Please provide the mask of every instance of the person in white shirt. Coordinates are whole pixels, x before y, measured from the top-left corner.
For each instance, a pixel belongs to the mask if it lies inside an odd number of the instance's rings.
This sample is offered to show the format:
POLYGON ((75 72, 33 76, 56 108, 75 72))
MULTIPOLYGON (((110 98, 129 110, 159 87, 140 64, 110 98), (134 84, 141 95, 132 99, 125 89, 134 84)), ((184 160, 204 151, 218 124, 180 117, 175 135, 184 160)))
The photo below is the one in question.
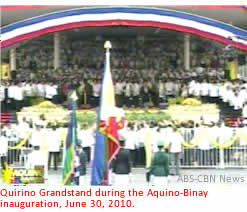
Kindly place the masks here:
POLYGON ((222 83, 220 86, 219 90, 219 94, 220 98, 222 101, 222 105, 225 106, 227 105, 227 95, 226 97, 227 89, 227 84, 226 83, 222 83))
POLYGON ((99 104, 100 89, 100 85, 99 81, 95 79, 92 83, 93 95, 93 107, 97 107, 99 104))
POLYGON ((46 84, 44 85, 45 93, 45 97, 48 99, 52 99, 56 94, 57 96, 57 86, 56 86, 52 84, 46 84))
POLYGON ((242 113, 243 119, 244 117, 244 122, 246 122, 247 124, 247 101, 246 101, 243 106, 242 113))
POLYGON ((55 126, 52 126, 52 131, 51 129, 48 133, 47 140, 48 138, 47 142, 49 155, 48 160, 48 168, 49 170, 51 166, 51 162, 53 156, 54 166, 54 170, 57 170, 57 165, 59 157, 60 147, 60 137, 58 131, 57 131, 55 126))
POLYGON ((200 75, 204 72, 204 68, 200 66, 201 67, 197 67, 196 70, 196 72, 200 75))
POLYGON ((37 88, 38 96, 43 97, 45 97, 45 84, 41 82, 37 84, 37 88))
POLYGON ((44 137, 42 137, 43 135, 41 129, 41 127, 37 125, 36 126, 36 127, 33 131, 31 136, 30 143, 32 146, 41 146, 43 141, 42 138, 44 137))
POLYGON ((27 135, 27 134, 30 130, 30 129, 29 125, 26 121, 24 117, 23 120, 19 122, 18 126, 17 124, 17 128, 18 134, 20 139, 24 139, 27 135))
POLYGON ((119 80, 118 79, 115 86, 116 102, 117 107, 121 107, 123 102, 123 88, 124 84, 119 80))
POLYGON ((161 128, 157 127, 153 126, 155 127, 150 127, 151 138, 152 148, 152 152, 157 152, 158 150, 157 142, 156 142, 157 140, 155 139, 158 139, 158 141, 163 141, 164 143, 164 136, 161 131, 161 128))
POLYGON ((195 82, 196 84, 195 80, 193 80, 189 82, 188 86, 188 90, 189 96, 194 96, 195 82))
POLYGON ((8 88, 8 98, 13 99, 14 99, 15 95, 15 85, 12 83, 11 83, 8 88))
POLYGON ((173 94, 174 86, 172 81, 168 80, 165 84, 166 95, 169 97, 173 96, 173 94))
POLYGON ((0 131, 0 147, 1 145, 0 152, 0 158, 2 169, 6 168, 5 167, 5 162, 7 161, 8 149, 8 140, 6 136, 4 131, 1 128, 0 131))
POLYGON ((194 96, 196 97, 200 97, 200 83, 197 81, 195 81, 194 88, 194 96))
POLYGON ((32 96, 32 84, 30 83, 26 83, 24 88, 24 92, 25 96, 29 97, 32 96))
MULTIPOLYGON (((18 131, 14 129, 15 127, 9 123, 7 124, 6 125, 2 130, 4 131, 8 141, 8 146, 12 146, 12 147, 16 145, 19 140, 19 138, 18 131)), ((14 164, 12 163, 18 160, 17 154, 17 150, 13 149, 8 151, 8 163, 10 164, 14 164)))
POLYGON ((146 136, 148 128, 144 123, 142 123, 137 126, 136 137, 136 149, 137 153, 136 160, 137 165, 145 165, 145 152, 144 143, 146 136))
POLYGON ((172 137, 168 138, 170 139, 169 144, 169 150, 171 161, 171 165, 176 170, 170 173, 172 174, 179 175, 180 161, 180 159, 182 151, 182 143, 184 140, 181 134, 179 133, 178 128, 175 128, 174 126, 173 130, 172 137))
POLYGON ((31 85, 32 91, 31 92, 32 96, 39 96, 39 91, 38 84, 39 83, 35 82, 31 85))
POLYGON ((15 106, 16 108, 15 99, 15 89, 16 91, 15 87, 16 87, 13 82, 10 82, 9 86, 7 88, 7 95, 6 99, 8 104, 9 102, 9 105, 6 105, 10 108, 15 110, 16 109, 15 106))
POLYGON ((220 80, 225 78, 225 73, 224 69, 220 68, 219 68, 216 73, 217 78, 220 79, 220 80))
POLYGON ((180 95, 181 85, 180 81, 178 80, 177 79, 174 83, 174 96, 177 97, 180 95))
POLYGON ((15 91, 14 95, 13 99, 14 99, 15 108, 16 110, 20 110, 21 109, 23 105, 24 93, 24 88, 20 82, 19 84, 14 87, 14 93, 15 91))
POLYGON ((132 85, 133 100, 133 105, 136 107, 140 106, 139 105, 140 88, 140 84, 135 81, 132 85))
POLYGON ((233 107, 234 105, 234 91, 229 87, 227 87, 227 89, 224 95, 225 98, 227 103, 229 104, 229 106, 233 107))
POLYGON ((240 116, 241 116, 243 105, 244 102, 243 101, 242 95, 241 97, 237 91, 235 91, 234 94, 232 102, 233 102, 233 108, 235 112, 235 115, 240 116))
MULTIPOLYGON (((211 145, 207 136, 211 137, 209 125, 204 122, 204 120, 203 120, 200 127, 197 128, 195 136, 196 135, 195 139, 200 138, 198 145, 198 151, 197 158, 199 162, 199 165, 202 166, 210 165, 210 150, 212 146, 211 145)), ((217 138, 217 135, 213 135, 213 138, 211 138, 212 140, 217 138)))
POLYGON ((47 163, 47 157, 45 153, 40 149, 40 146, 35 144, 35 146, 33 146, 33 150, 32 152, 28 154, 28 159, 26 164, 26 168, 29 169, 35 169, 35 167, 40 166, 44 167, 44 176, 46 180, 48 178, 47 163))
POLYGON ((203 80, 203 81, 200 86, 201 86, 201 92, 200 92, 202 99, 203 102, 206 103, 208 102, 209 89, 209 85, 207 81, 205 80, 203 80))
POLYGON ((182 84, 181 87, 181 96, 184 97, 188 97, 189 96, 188 89, 188 85, 184 84, 182 84))
POLYGON ((124 97, 125 101, 124 101, 126 106, 129 107, 130 107, 132 103, 131 99, 132 101, 131 95, 132 87, 132 83, 128 82, 127 82, 125 86, 125 88, 124 93, 125 91, 124 97))
POLYGON ((242 86, 239 92, 239 97, 240 97, 242 102, 245 103, 243 102, 247 102, 247 88, 246 88, 243 86, 242 86))
POLYGON ((211 84, 210 82, 209 88, 209 92, 210 102, 213 103, 217 103, 217 99, 219 95, 219 90, 218 86, 216 82, 212 82, 211 84))
POLYGON ((94 135, 93 126, 92 128, 88 128, 87 124, 83 124, 82 128, 79 132, 78 135, 78 139, 80 140, 82 144, 83 150, 85 153, 88 161, 92 160, 91 159, 92 147, 94 143, 94 135))
POLYGON ((4 101, 5 99, 5 86, 4 86, 0 84, 0 102, 4 101))
POLYGON ((45 118, 44 114, 42 114, 40 115, 38 120, 36 120, 35 124, 38 126, 40 126, 38 127, 43 129, 46 128, 47 124, 47 122, 45 118))
POLYGON ((129 122, 127 126, 127 128, 128 129, 124 130, 123 134, 121 134, 122 136, 126 138, 125 145, 125 149, 128 149, 130 152, 131 160, 131 164, 134 166, 136 166, 136 133, 134 128, 134 123, 129 122))
POLYGON ((159 79, 159 96, 161 102, 165 97, 165 85, 163 80, 159 79))
POLYGON ((14 96, 15 100, 20 101, 22 101, 24 98, 24 87, 20 82, 17 86, 16 84, 15 91, 15 95, 14 96))

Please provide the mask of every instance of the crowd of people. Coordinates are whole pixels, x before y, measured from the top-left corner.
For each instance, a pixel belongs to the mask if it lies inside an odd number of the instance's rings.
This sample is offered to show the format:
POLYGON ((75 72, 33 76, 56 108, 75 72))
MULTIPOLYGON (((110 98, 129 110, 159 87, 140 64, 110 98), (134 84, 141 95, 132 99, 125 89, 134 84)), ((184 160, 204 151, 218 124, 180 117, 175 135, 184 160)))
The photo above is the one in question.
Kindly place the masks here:
POLYGON ((231 82, 226 80, 223 84, 216 81, 208 82, 205 80, 201 82, 192 79, 188 85, 185 92, 184 90, 185 96, 191 96, 196 97, 202 99, 202 102, 207 103, 212 103, 216 104, 223 109, 228 109, 232 116, 236 116, 239 117, 243 116, 244 119, 246 119, 247 113, 246 115, 247 107, 247 83, 243 81, 236 80, 231 82))
MULTIPOLYGON (((138 107, 142 107, 151 104, 158 107, 164 96, 189 96, 188 90, 192 80, 196 81, 201 84, 205 84, 205 81, 210 84, 226 84, 227 81, 226 70, 229 58, 225 57, 223 50, 213 42, 205 40, 193 38, 191 41, 191 66, 190 70, 185 70, 183 62, 183 43, 179 36, 171 38, 172 42, 165 40, 149 40, 141 41, 137 39, 133 39, 128 41, 119 39, 112 39, 111 62, 111 68, 116 91, 117 104, 122 105, 138 107)), ((11 81, 1 81, 0 99, 5 107, 9 103, 14 107, 18 105, 22 106, 25 98, 26 97, 40 96, 54 101, 61 104, 65 102, 71 90, 76 90, 80 99, 79 104, 88 104, 94 107, 98 105, 98 100, 100 93, 101 78, 104 61, 104 54, 103 41, 72 41, 66 39, 62 39, 61 52, 61 66, 58 70, 53 70, 53 52, 48 41, 41 41, 37 40, 31 41, 24 46, 17 49, 17 70, 13 70, 13 77, 11 81)), ((209 88, 203 85, 205 91, 198 89, 196 92, 198 96, 204 96, 209 95, 209 88)), ((236 81, 234 84, 243 84, 236 81)))
MULTIPOLYGON (((159 80, 157 84, 147 81, 142 85, 136 81, 132 82, 128 81, 116 81, 115 86, 116 100, 117 106, 125 106, 129 108, 147 107, 151 105, 158 107, 160 103, 167 101, 168 98, 173 97, 193 97, 200 98, 205 103, 209 103, 224 104, 232 107, 232 111, 236 111, 240 116, 243 111, 243 116, 247 117, 246 113, 247 95, 247 82, 237 80, 232 82, 231 81, 203 80, 192 79, 183 84, 179 81, 175 81, 165 78, 159 80)), ((60 89, 59 89, 58 85, 51 83, 26 83, 24 82, 17 85, 13 84, 9 84, 8 86, 2 85, 0 88, 1 92, 2 109, 8 107, 19 111, 24 106, 28 106, 28 99, 35 97, 41 97, 52 101, 61 105, 66 100, 67 96, 71 93, 66 84, 60 89)), ((93 107, 97 107, 100 94, 100 80, 93 80, 88 82, 84 82, 74 87, 77 91, 79 98, 78 104, 89 104, 93 107)))
MULTIPOLYGON (((195 123, 191 121, 178 125, 162 122, 136 122, 129 123, 120 133, 125 139, 124 148, 129 150, 130 154, 131 166, 146 165, 145 143, 146 137, 151 137, 151 146, 152 152, 160 152, 163 146, 168 147, 172 166, 177 168, 170 173, 179 174, 178 168, 180 163, 186 166, 192 166, 196 164, 200 166, 215 166, 219 164, 219 151, 206 139, 201 138, 200 142, 192 149, 182 149, 182 141, 191 144, 195 143, 202 130, 206 129, 218 142, 223 143, 234 136, 238 128, 247 128, 247 82, 245 78, 232 81, 228 79, 226 71, 229 62, 221 48, 211 41, 194 39, 191 40, 191 69, 185 71, 183 61, 183 41, 178 37, 174 37, 171 41, 161 40, 147 40, 143 41, 135 39, 129 41, 117 39, 112 39, 111 62, 111 69, 115 86, 116 102, 117 106, 136 107, 147 107, 151 106, 158 107, 172 97, 194 97, 199 98, 205 103, 214 103, 222 107, 229 107, 238 117, 243 116, 243 122, 239 121, 237 128, 233 128, 215 123, 195 123)), ((16 111, 29 104, 29 98, 39 97, 50 100, 57 104, 68 105, 67 100, 72 90, 76 90, 79 98, 78 104, 83 105, 87 104, 91 107, 97 107, 99 102, 104 56, 103 41, 71 41, 67 39, 62 39, 61 52, 61 65, 59 69, 53 70, 53 51, 48 41, 31 41, 24 46, 17 49, 17 70, 11 70, 12 80, 1 80, 0 91, 0 98, 2 110, 12 109, 16 111)), ((0 149, 2 167, 5 161, 11 164, 24 162, 26 167, 31 167, 35 164, 47 166, 47 169, 51 168, 51 160, 53 156, 53 166, 55 170, 61 164, 63 152, 63 142, 60 137, 62 129, 57 126, 52 126, 42 120, 34 125, 24 120, 17 124, 7 123, 1 130, 1 141, 4 145, 0 149), (23 148, 17 149, 8 149, 8 146, 16 146, 20 140, 25 138, 26 134, 31 131, 31 135, 23 148), (47 152, 42 161, 41 150, 47 152), (37 152, 41 153, 37 161, 37 152)), ((89 127, 85 125, 78 130, 78 139, 82 141, 82 146, 86 155, 83 160, 91 161, 94 141, 95 127, 89 127)), ((234 157, 229 151, 225 150, 225 162, 230 162, 234 157)), ((245 141, 241 136, 235 145, 246 145, 245 141)), ((159 163, 156 159, 153 163, 159 163)))
MULTIPOLYGON (((125 128, 119 131, 119 135, 125 138, 125 148, 130 151, 131 163, 133 167, 146 165, 146 151, 158 152, 157 141, 162 141, 164 146, 168 148, 170 153, 178 153, 171 161, 176 161, 176 166, 180 160, 184 166, 192 166, 196 165, 203 166, 215 166, 219 164, 219 154, 218 150, 210 140, 216 141, 222 144, 234 137, 240 129, 242 133, 246 132, 247 125, 240 122, 238 127, 234 128, 224 125, 224 121, 221 124, 212 122, 208 123, 202 120, 202 123, 195 123, 191 120, 187 122, 175 123, 164 121, 157 122, 153 121, 147 122, 128 122, 125 128), (189 145, 197 143, 192 149, 185 148, 183 151, 182 144, 184 141, 189 145), (179 157, 182 152, 184 154, 182 158, 179 157), (147 150, 147 144, 149 144, 149 150, 147 150)), ((3 158, 2 162, 7 161, 9 165, 18 164, 23 164, 27 167, 33 167, 34 164, 38 165, 45 164, 50 170, 52 156, 53 158, 53 168, 56 170, 61 164, 63 152, 64 141, 65 137, 61 137, 61 133, 65 128, 53 126, 42 119, 33 126, 24 118, 19 124, 7 124, 2 127, 1 132, 1 142, 3 147, 0 154, 3 158), (28 156, 37 146, 48 155, 42 162, 41 157, 34 159, 28 159, 28 156), (15 147, 19 142, 27 137, 28 133, 31 133, 26 143, 18 149, 8 149, 8 147, 15 147)), ((96 126, 88 126, 84 124, 78 129, 78 139, 80 140, 88 161, 92 161, 93 148, 95 140, 95 134, 96 126)), ((234 142, 233 146, 246 146, 247 142, 244 137, 239 136, 238 141, 234 142)), ((229 163, 233 158, 232 152, 226 150, 225 151, 225 162, 229 163)), ((177 170, 174 174, 178 174, 177 170)))

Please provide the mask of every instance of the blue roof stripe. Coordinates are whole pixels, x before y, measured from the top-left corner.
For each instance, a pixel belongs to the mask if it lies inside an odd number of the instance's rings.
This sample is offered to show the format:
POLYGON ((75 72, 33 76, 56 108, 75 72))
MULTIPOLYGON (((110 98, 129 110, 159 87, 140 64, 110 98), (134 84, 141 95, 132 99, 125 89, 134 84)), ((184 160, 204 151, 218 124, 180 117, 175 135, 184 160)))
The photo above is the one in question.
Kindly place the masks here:
POLYGON ((96 8, 78 9, 60 12, 45 15, 22 21, 9 25, 6 26, 1 29, 3 34, 4 33, 9 32, 15 29, 49 20, 54 19, 71 16, 77 15, 88 14, 95 14, 114 13, 121 12, 125 13, 148 14, 154 14, 164 16, 176 17, 178 18, 185 19, 205 24, 223 29, 228 31, 238 36, 242 37, 246 37, 247 35, 247 31, 225 24, 221 22, 210 19, 205 18, 198 16, 176 11, 159 9, 140 8, 120 7, 114 7, 112 8, 96 8))

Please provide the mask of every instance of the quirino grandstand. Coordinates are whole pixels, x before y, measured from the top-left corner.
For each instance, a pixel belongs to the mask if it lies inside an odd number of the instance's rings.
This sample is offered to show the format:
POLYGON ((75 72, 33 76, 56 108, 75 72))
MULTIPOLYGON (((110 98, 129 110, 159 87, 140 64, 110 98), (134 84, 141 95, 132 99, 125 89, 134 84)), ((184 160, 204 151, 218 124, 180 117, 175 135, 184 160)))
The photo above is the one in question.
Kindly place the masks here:
POLYGON ((1 111, 1 138, 6 141, 5 147, 0 150, 1 162, 7 161, 10 167, 27 167, 30 162, 28 157, 36 143, 43 142, 41 133, 46 134, 47 168, 60 169, 63 156, 63 144, 68 123, 68 99, 72 91, 76 91, 78 98, 78 136, 83 142, 83 147, 90 162, 96 124, 95 110, 99 106, 102 75, 101 74, 104 64, 104 42, 109 39, 112 43, 111 56, 111 70, 115 89, 116 105, 125 109, 126 126, 121 133, 126 139, 126 148, 130 149, 133 166, 143 168, 146 164, 147 155, 144 142, 147 130, 151 135, 152 151, 156 151, 156 142, 165 138, 168 145, 173 135, 172 128, 180 128, 179 133, 182 137, 180 166, 184 168, 224 168, 229 167, 240 168, 247 167, 247 21, 247 6, 126 6, 84 7, 80 6, 2 6, 1 44, 1 76, 0 89, 1 111))

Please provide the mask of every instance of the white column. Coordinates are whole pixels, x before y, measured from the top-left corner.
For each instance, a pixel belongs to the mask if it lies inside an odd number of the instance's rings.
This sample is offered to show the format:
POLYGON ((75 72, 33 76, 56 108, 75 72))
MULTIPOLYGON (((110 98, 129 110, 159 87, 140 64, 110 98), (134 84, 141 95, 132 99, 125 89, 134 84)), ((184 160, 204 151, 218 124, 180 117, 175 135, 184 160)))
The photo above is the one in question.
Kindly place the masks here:
POLYGON ((184 68, 187 70, 191 69, 190 68, 190 36, 189 34, 185 34, 184 37, 184 68))
POLYGON ((14 47, 10 49, 10 70, 13 71, 11 70, 16 70, 16 48, 14 47))
POLYGON ((60 67, 60 36, 59 32, 55 32, 57 33, 54 33, 54 69, 56 69, 60 67))

